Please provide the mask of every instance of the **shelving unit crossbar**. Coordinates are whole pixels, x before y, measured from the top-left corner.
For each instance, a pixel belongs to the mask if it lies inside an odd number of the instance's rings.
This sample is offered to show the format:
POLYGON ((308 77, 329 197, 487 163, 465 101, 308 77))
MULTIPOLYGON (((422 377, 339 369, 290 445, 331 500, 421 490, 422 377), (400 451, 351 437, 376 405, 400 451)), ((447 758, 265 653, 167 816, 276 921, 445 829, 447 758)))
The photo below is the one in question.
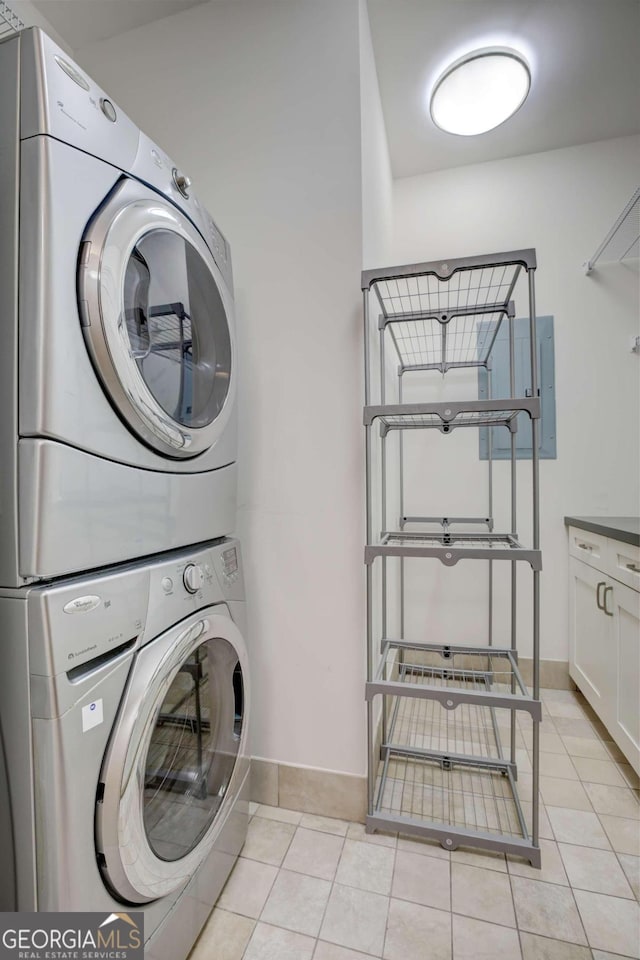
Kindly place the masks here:
POLYGON ((532 569, 541 571, 542 565, 541 551, 524 548, 514 535, 490 533, 476 535, 469 533, 455 535, 451 532, 427 534, 403 531, 401 532, 383 532, 378 542, 367 544, 364 552, 366 564, 371 564, 376 557, 435 558, 447 566, 452 566, 461 560, 470 559, 521 561, 528 562, 532 569))
POLYGON ((431 427, 436 421, 453 426, 457 418, 461 417, 475 426, 498 425, 504 423, 510 424, 521 412, 527 413, 531 419, 538 419, 540 415, 540 400, 536 397, 483 400, 472 400, 453 402, 403 403, 365 406, 363 416, 364 425, 368 426, 379 419, 389 428, 394 426, 403 429, 408 426, 431 427))
POLYGON ((493 528, 493 518, 489 517, 441 517, 419 516, 401 516, 399 523, 401 531, 407 523, 416 524, 440 524, 446 532, 451 525, 459 525, 457 524, 470 525, 477 524, 486 525, 491 532, 493 528))
POLYGON ((535 720, 541 720, 541 702, 531 698, 518 666, 517 656, 512 649, 491 646, 481 647, 424 643, 412 643, 402 640, 387 639, 382 641, 380 661, 376 673, 366 685, 366 699, 371 699, 379 694, 437 700, 446 710, 452 710, 465 702, 494 707, 524 710, 535 720), (425 659, 430 655, 440 660, 426 662, 405 659, 411 655, 425 659), (457 666, 455 660, 461 657, 477 666, 457 666))

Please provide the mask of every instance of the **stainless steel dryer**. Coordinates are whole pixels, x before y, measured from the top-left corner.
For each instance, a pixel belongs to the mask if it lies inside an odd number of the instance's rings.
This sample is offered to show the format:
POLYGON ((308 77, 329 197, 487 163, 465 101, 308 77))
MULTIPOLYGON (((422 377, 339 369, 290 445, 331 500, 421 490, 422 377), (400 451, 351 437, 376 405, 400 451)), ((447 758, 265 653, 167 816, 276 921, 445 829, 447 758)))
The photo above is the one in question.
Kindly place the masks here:
POLYGON ((231 264, 228 244, 192 190, 188 179, 42 31, 34 27, 0 44, 0 176, 0 326, 3 347, 0 353, 0 584, 12 586, 87 570, 232 533, 236 523, 236 363, 231 264))
POLYGON ((0 591, 0 620, 4 623, 0 653, 0 911, 122 911, 122 903, 144 911, 147 960, 181 960, 186 957, 231 870, 247 832, 249 759, 247 746, 249 683, 244 631, 244 593, 239 543, 226 539, 196 550, 174 552, 155 562, 114 567, 97 576, 67 579, 54 584, 0 591))

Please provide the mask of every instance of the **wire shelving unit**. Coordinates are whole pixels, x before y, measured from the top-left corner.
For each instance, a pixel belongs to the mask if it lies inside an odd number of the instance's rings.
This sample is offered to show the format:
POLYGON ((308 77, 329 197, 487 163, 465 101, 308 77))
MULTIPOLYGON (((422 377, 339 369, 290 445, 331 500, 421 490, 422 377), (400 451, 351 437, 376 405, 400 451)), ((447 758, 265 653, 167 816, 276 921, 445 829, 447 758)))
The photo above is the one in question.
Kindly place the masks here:
POLYGON ((538 432, 539 416, 534 277, 536 266, 535 250, 527 250, 365 271, 362 275, 365 345, 365 399, 367 540, 364 551, 367 579, 367 717, 369 761, 367 830, 385 830, 435 838, 447 849, 468 845, 517 854, 540 866, 538 815, 540 701, 539 696, 539 577, 542 565, 539 537, 538 480, 538 432), (479 516, 414 515, 405 509, 405 436, 408 431, 437 431, 442 435, 487 426, 501 426, 510 432, 510 530, 495 530, 493 464, 489 441, 487 510, 479 516), (407 614, 406 563, 418 560, 454 567, 460 562, 486 561, 489 622, 469 643, 448 643, 446 636, 411 640, 405 636, 407 614), (516 431, 523 416, 532 424, 532 543, 524 544, 517 532, 516 431), (490 399, 432 399, 431 392, 415 401, 416 374, 448 380, 452 371, 487 369, 490 399), (518 665, 517 570, 529 568, 532 582, 533 685, 528 690, 518 665), (530 383, 526 397, 515 396, 514 300, 525 278, 528 304, 530 383), (507 646, 494 644, 494 563, 506 563, 510 572, 510 637, 507 646), (506 400, 491 399, 492 351, 501 327, 508 327, 510 395, 506 400), (516 746, 519 728, 532 730, 532 797, 526 804, 518 796, 516 746), (397 518, 389 524, 389 434, 398 431, 392 466, 397 484, 397 518), (389 629, 390 585, 399 591, 399 637, 389 629), (374 444, 379 444, 380 483, 374 484, 374 444), (403 399, 406 376, 412 376, 412 403, 403 399), (391 585, 388 563, 399 562, 399 577, 391 585), (375 610, 380 607, 379 634, 375 610), (376 488, 381 501, 376 510, 376 488))
POLYGON ((0 40, 4 39, 18 32, 24 28, 25 24, 22 20, 9 6, 4 0, 0 0, 0 40))

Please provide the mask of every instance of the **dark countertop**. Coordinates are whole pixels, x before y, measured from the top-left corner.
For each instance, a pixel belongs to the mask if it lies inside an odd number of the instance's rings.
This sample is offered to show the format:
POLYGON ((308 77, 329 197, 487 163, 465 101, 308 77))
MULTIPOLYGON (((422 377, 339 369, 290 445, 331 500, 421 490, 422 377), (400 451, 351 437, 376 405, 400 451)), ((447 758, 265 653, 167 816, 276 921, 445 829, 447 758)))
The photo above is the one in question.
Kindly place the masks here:
POLYGON ((568 516, 564 518, 565 526, 572 526, 623 542, 638 546, 640 546, 640 517, 572 517, 568 516))

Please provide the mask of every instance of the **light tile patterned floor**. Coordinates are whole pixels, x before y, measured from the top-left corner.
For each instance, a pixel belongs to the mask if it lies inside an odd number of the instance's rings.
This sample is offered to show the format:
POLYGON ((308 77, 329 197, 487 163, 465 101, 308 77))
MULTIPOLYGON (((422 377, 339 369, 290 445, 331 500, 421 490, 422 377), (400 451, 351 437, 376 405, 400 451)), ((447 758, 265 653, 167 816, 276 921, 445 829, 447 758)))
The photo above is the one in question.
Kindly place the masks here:
MULTIPOLYGON (((640 813, 638 779, 578 693, 548 690, 543 692, 544 716, 541 739, 542 850, 543 868, 537 871, 518 858, 461 849, 451 853, 432 843, 381 835, 366 836, 363 825, 254 805, 246 846, 189 960, 523 960, 611 960, 640 957, 640 813)), ((530 739, 524 729, 520 770, 526 769, 530 739)))

